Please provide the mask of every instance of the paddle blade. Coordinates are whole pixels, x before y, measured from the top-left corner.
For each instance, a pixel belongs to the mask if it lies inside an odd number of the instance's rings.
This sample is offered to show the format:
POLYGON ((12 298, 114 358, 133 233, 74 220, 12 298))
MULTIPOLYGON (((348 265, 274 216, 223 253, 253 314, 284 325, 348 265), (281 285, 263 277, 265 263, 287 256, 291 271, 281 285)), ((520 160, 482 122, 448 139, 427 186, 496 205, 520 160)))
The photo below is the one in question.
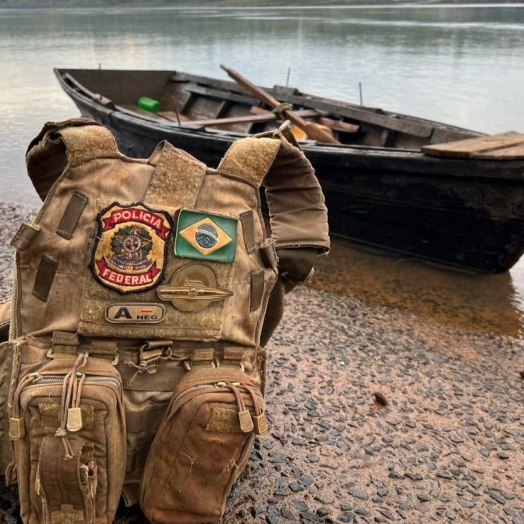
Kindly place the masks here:
POLYGON ((323 126, 310 122, 306 122, 304 130, 309 138, 315 140, 320 143, 331 144, 341 144, 334 137, 331 131, 323 126))

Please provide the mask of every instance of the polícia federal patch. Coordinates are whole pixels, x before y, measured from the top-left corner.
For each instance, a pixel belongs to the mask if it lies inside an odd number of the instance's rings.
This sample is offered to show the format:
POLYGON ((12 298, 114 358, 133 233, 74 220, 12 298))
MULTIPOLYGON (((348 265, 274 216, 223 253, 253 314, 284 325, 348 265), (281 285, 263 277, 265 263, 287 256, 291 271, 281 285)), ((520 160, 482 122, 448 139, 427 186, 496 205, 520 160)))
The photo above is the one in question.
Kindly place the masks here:
POLYGON ((139 203, 123 206, 115 202, 98 215, 99 227, 99 233, 95 244, 92 268, 95 276, 99 282, 108 287, 123 293, 137 292, 153 288, 159 281, 163 274, 166 262, 167 252, 167 242, 172 229, 170 218, 165 212, 153 210, 144 205, 139 203))

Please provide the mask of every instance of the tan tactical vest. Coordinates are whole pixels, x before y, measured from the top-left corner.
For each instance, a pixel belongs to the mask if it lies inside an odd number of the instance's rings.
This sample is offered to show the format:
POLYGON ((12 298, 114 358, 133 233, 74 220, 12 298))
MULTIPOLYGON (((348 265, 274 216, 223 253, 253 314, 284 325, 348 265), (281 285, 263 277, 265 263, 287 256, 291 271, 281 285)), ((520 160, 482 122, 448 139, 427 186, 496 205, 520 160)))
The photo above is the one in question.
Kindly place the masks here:
POLYGON ((18 482, 24 523, 112 523, 122 492, 128 505, 138 502, 150 522, 180 523, 215 522, 224 511, 225 497, 248 460, 254 437, 267 431, 263 394, 267 355, 265 346, 282 315, 284 293, 308 279, 316 256, 327 252, 329 245, 326 210, 321 190, 308 159, 282 133, 242 139, 233 144, 215 171, 164 141, 147 161, 123 157, 109 131, 89 119, 47 124, 28 149, 26 168, 44 204, 33 223, 22 225, 12 241, 17 256, 9 341, 0 344, 0 394, 9 401, 0 414, 2 441, 0 457, 8 482, 18 482), (272 235, 266 235, 259 194, 261 184, 265 187, 272 235))

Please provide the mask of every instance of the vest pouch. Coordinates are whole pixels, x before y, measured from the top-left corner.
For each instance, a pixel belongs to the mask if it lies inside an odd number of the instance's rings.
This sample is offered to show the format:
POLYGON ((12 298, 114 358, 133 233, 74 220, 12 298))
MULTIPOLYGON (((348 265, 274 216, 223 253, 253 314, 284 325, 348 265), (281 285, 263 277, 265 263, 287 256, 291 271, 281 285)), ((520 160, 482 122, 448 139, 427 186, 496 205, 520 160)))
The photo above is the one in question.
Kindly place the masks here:
POLYGON ((263 434, 267 429, 264 412, 265 403, 259 390, 240 369, 223 366, 216 368, 196 368, 185 375, 175 390, 165 417, 150 449, 139 491, 139 502, 146 517, 152 524, 191 524, 216 522, 224 512, 226 498, 234 482, 243 470, 248 460, 256 434, 263 434))
POLYGON ((37 371, 27 374, 18 382, 11 412, 10 436, 14 443, 22 518, 25 524, 51 524, 59 522, 72 522, 86 524, 109 524, 113 521, 119 501, 125 472, 126 442, 121 380, 119 374, 109 362, 81 355, 70 359, 56 359, 46 364, 37 371))

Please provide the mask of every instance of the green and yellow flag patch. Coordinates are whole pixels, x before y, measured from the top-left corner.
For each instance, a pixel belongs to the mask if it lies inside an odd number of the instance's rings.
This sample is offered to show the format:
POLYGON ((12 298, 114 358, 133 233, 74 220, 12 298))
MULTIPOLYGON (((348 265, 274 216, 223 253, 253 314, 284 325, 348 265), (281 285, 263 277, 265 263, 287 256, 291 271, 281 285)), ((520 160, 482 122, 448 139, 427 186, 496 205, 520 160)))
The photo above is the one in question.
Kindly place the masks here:
POLYGON ((237 236, 237 219, 229 217, 202 212, 186 210, 181 210, 178 220, 175 243, 175 255, 186 258, 224 262, 234 262, 236 258, 237 236))

